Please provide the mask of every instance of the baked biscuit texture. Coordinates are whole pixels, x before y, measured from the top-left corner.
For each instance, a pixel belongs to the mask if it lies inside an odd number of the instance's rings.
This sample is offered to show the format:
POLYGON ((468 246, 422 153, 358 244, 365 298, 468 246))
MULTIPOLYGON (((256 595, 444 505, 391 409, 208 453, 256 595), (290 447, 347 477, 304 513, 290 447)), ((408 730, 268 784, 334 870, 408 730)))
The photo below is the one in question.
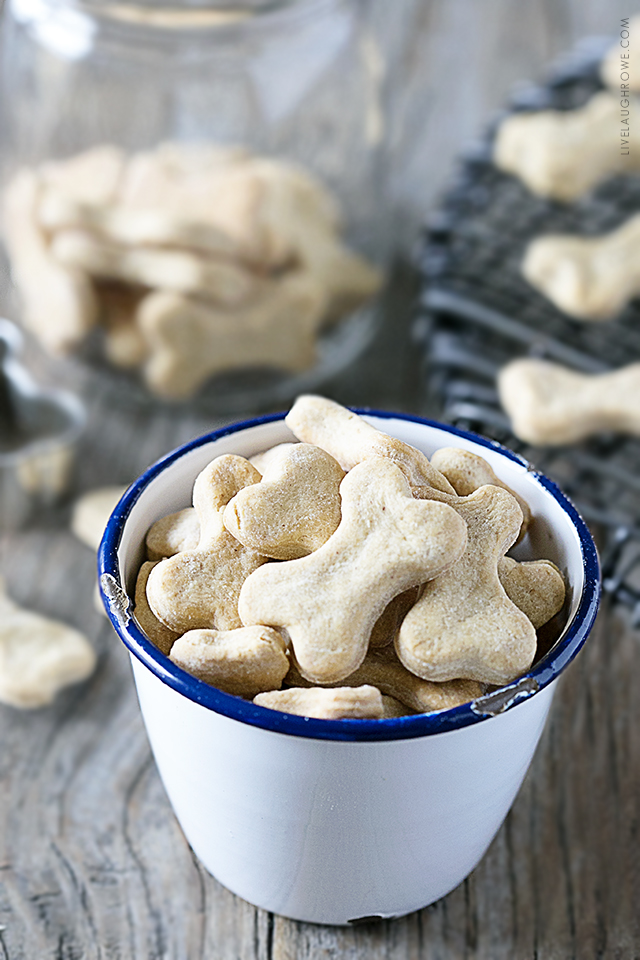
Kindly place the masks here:
POLYGON ((148 561, 141 565, 136 582, 134 608, 133 613, 138 624, 145 634, 164 654, 168 655, 173 644, 180 634, 167 627, 155 616, 148 603, 146 589, 149 575, 158 561, 148 561))
POLYGON ((536 630, 553 620, 564 608, 566 588, 562 572, 549 560, 518 561, 505 554, 523 533, 525 511, 529 523, 541 523, 482 457, 459 448, 441 448, 429 461, 422 452, 379 431, 338 404, 315 397, 301 397, 287 419, 300 442, 283 442, 248 459, 230 453, 216 458, 196 477, 192 506, 155 522, 145 540, 150 561, 142 565, 138 580, 135 615, 154 642, 180 667, 219 689, 275 709, 315 717, 384 719, 451 709, 484 695, 488 686, 510 683, 529 669, 536 655, 536 630))

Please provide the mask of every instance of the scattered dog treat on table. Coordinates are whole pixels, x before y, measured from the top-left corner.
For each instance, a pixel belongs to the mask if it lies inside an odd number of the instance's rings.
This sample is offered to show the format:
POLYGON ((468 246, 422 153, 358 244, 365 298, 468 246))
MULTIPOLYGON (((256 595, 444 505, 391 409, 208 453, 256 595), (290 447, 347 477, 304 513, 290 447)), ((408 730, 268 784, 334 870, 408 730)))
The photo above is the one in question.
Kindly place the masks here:
MULTIPOLYGON (((620 97, 606 91, 595 94, 583 107, 573 110, 551 110, 512 113, 502 121, 496 133, 493 158, 497 167, 520 178, 534 194, 564 202, 571 202, 594 187, 601 180, 614 174, 640 171, 640 132, 636 123, 629 123, 628 150, 622 151, 620 145, 620 97)), ((630 100, 632 119, 635 112, 635 100, 630 100)))
POLYGON ((280 444, 249 459, 231 453, 217 457, 196 477, 192 506, 155 521, 146 536, 146 556, 137 578, 134 615, 143 631, 175 664, 215 687, 273 709, 322 718, 378 718, 449 709, 480 696, 491 687, 513 681, 532 665, 536 652, 536 630, 560 612, 565 600, 565 580, 556 566, 544 558, 523 562, 504 555, 520 536, 525 511, 530 524, 531 513, 482 458, 451 447, 435 453, 431 461, 420 451, 377 430, 356 414, 322 397, 298 398, 286 420, 299 442, 280 444))
POLYGON ((61 689, 84 680, 94 671, 96 656, 88 640, 79 632, 59 621, 47 618, 18 606, 6 594, 4 583, 0 581, 0 702, 23 709, 31 709, 49 705, 61 689))
POLYGON ((506 364, 499 373, 497 382, 501 404, 510 418, 514 433, 525 442, 542 446, 575 443, 604 431, 640 436, 640 363, 635 363, 611 372, 600 374, 584 374, 552 362, 535 359, 519 359, 506 364))
POLYGON ((631 218, 614 231, 598 237, 551 235, 539 237, 528 245, 522 265, 522 272, 527 281, 552 301, 560 310, 578 319, 589 321, 611 320, 624 308, 629 301, 640 293, 640 215, 631 218))
POLYGON ((163 144, 152 151, 129 155, 107 144, 70 158, 20 170, 8 184, 4 198, 5 236, 13 277, 21 299, 23 322, 53 355, 78 349, 92 329, 102 327, 105 358, 115 366, 140 372, 150 392, 171 401, 191 397, 208 378, 225 371, 262 365, 299 373, 316 363, 316 344, 321 330, 351 313, 380 289, 381 275, 375 267, 344 244, 341 212, 334 197, 311 173, 291 163, 255 155, 241 148, 204 145, 163 144))
MULTIPOLYGON (((70 524, 71 531, 81 542, 94 551, 98 550, 108 519, 126 490, 126 486, 110 486, 93 489, 79 496, 73 506, 70 524)), ((94 607, 102 616, 106 615, 105 609, 100 596, 99 588, 96 581, 94 593, 94 607)))
POLYGON ((110 486, 93 489, 82 495, 76 500, 73 507, 70 526, 73 533, 80 541, 97 552, 109 517, 126 490, 126 486, 110 486))

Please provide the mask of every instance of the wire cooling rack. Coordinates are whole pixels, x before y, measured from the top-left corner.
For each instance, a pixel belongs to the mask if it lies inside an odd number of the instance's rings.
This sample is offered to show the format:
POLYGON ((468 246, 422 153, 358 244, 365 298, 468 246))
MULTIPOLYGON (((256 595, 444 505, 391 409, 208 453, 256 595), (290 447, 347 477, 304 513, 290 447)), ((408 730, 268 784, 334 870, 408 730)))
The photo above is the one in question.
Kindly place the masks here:
MULTIPOLYGON (((640 210, 640 177, 616 175, 570 205, 533 196, 521 182, 495 168, 491 159, 493 138, 498 118, 480 144, 462 159, 457 179, 421 238, 416 258, 423 280, 416 330, 425 352, 425 381, 431 402, 438 405, 442 419, 491 437, 511 447, 565 489, 600 540, 604 590, 631 609, 634 623, 640 626, 640 439, 604 435, 571 447, 541 448, 522 443, 511 431, 509 420, 500 407, 494 380, 502 365, 520 355, 546 358, 588 373, 604 372, 640 359, 640 301, 633 302, 612 322, 581 322, 565 315, 524 280, 519 269, 527 244, 545 233, 599 234, 611 230, 640 210)), ((596 40, 577 50, 554 71, 546 84, 520 89, 506 112, 547 108, 570 109, 583 105, 601 86, 597 68, 607 44, 596 40)))

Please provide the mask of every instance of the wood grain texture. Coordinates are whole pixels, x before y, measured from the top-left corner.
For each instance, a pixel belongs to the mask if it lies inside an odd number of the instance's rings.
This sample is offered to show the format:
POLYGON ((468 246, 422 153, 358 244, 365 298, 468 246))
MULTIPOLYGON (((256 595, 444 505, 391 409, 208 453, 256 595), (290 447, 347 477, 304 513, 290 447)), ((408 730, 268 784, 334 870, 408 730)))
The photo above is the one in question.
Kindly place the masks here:
MULTIPOLYGON (((461 886, 437 903, 400 920, 345 929, 326 928, 288 921, 255 909, 222 888, 196 861, 175 821, 154 764, 139 713, 127 655, 107 621, 94 608, 95 556, 68 532, 70 502, 0 541, 0 568, 16 601, 84 629, 99 654, 99 667, 88 682, 62 694, 52 707, 28 713, 0 707, 0 960, 376 960, 581 960, 640 957, 640 697, 640 641, 621 615, 604 607, 587 647, 563 679, 540 747, 512 810, 481 864, 461 886)), ((616 31, 619 17, 636 11, 618 0, 531 0, 526 5, 512 0, 362 0, 397 80, 390 131, 393 193, 398 234, 406 245, 452 173, 452 158, 474 137, 517 79, 541 77, 546 63, 581 35, 616 31)), ((178 417, 94 402, 76 476, 76 491, 130 480, 159 455, 220 422, 205 416, 178 417)), ((326 392, 341 402, 422 411, 417 353, 409 338, 412 279, 401 270, 382 334, 355 371, 327 385, 326 392)))

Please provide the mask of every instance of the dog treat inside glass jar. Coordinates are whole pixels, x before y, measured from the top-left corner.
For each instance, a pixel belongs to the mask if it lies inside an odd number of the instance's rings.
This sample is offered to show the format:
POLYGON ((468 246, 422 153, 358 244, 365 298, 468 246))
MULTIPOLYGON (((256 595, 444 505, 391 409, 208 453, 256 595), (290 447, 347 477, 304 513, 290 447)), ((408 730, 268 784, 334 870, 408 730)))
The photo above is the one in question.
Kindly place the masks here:
POLYGON ((233 11, 192 9, 187 3, 153 9, 130 3, 63 3, 46 0, 26 16, 9 5, 1 39, 5 90, 2 122, 8 146, 3 173, 3 234, 16 296, 8 306, 52 358, 72 356, 120 381, 134 381, 149 396, 175 402, 202 395, 259 389, 273 401, 307 388, 350 364, 369 342, 377 315, 375 299, 383 284, 387 254, 381 226, 385 217, 380 155, 385 131, 379 50, 347 0, 291 0, 235 4, 233 11))

